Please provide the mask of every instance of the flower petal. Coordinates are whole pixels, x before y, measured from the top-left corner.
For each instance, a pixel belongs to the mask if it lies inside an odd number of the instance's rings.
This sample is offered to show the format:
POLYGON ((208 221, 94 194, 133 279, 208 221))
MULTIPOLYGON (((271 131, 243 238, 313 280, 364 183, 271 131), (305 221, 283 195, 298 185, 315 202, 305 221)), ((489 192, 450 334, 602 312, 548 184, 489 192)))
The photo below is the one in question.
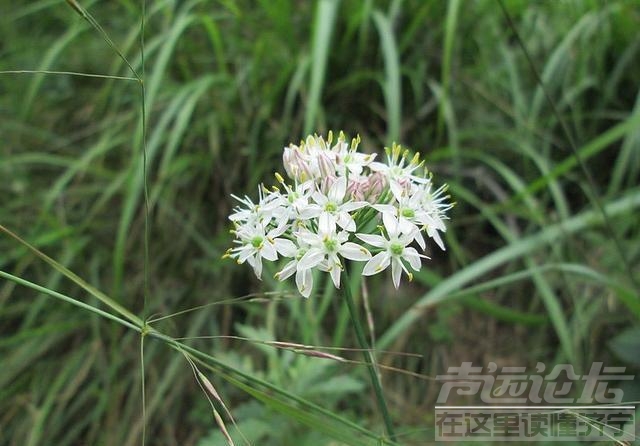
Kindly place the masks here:
POLYGON ((381 271, 382 271, 388 267, 390 262, 390 256, 388 252, 384 251, 377 254, 370 259, 364 267, 362 275, 368 276, 376 274, 381 271))
POLYGON ((341 211, 351 212, 358 209, 362 208, 368 205, 369 203, 365 201, 355 201, 353 202, 348 202, 341 205, 340 208, 341 211))
POLYGON ((399 288, 401 273, 403 268, 400 260, 396 258, 393 258, 392 263, 392 277, 395 288, 397 289, 399 288))
POLYGON ((318 227, 318 234, 331 234, 335 233, 336 229, 336 224, 335 217, 328 213, 324 212, 319 216, 318 227))
POLYGON ((339 226, 347 231, 352 232, 356 231, 356 225, 354 220, 351 215, 346 212, 340 212, 337 217, 336 221, 339 226))
POLYGON ((383 248, 386 246, 387 240, 383 237, 379 235, 365 234, 359 233, 355 236, 372 246, 377 247, 383 248))
POLYGON ((238 253, 238 257, 237 262, 239 263, 243 263, 250 257, 256 254, 256 253, 252 246, 248 245, 247 245, 243 247, 242 247, 237 251, 238 253))
POLYGON ((392 205, 388 204, 375 204, 377 205, 372 205, 373 208, 377 210, 381 213, 389 213, 393 215, 397 214, 397 208, 392 205))
POLYGON ((398 229, 399 227, 399 232, 406 234, 410 234, 414 231, 418 231, 419 230, 417 226, 406 218, 402 217, 399 220, 398 229))
POLYGON ((423 236, 421 232, 422 231, 416 231, 414 234, 414 240, 417 241, 418 244, 422 250, 425 250, 426 248, 426 244, 423 236))
POLYGON ((398 197, 402 197, 404 190, 403 186, 396 180, 391 178, 389 186, 394 196, 397 200, 401 199, 398 197))
POLYGON ((298 209, 298 217, 302 220, 307 220, 318 217, 322 212, 322 208, 317 205, 310 204, 302 209, 298 209))
POLYGON ((428 229, 428 234, 438 245, 441 249, 441 250, 445 251, 446 249, 444 244, 437 230, 431 230, 431 228, 428 229))
POLYGON ((373 162, 369 164, 369 168, 373 171, 378 172, 385 172, 389 170, 389 166, 387 164, 380 162, 373 162))
POLYGON ((283 220, 277 227, 272 229, 267 233, 267 237, 274 239, 278 237, 284 233, 288 227, 287 221, 283 220))
POLYGON ((408 261, 410 265, 415 271, 419 271, 422 265, 420 256, 416 250, 416 249, 412 247, 407 247, 409 248, 405 248, 402 257, 408 261))
POLYGON ((295 260, 291 260, 293 261, 288 262, 283 269, 275 274, 275 278, 281 281, 285 280, 291 276, 296 270, 297 261, 295 260))
POLYGON ((297 253, 297 248, 295 244, 291 240, 279 238, 279 239, 274 240, 275 248, 282 256, 287 257, 295 257, 297 253))
POLYGON ((262 261, 260 256, 257 256, 253 257, 249 257, 248 259, 248 263, 253 267, 256 277, 261 280, 262 265, 262 261))
POLYGON ((371 259, 371 253, 365 248, 355 243, 352 242, 348 242, 343 244, 339 250, 339 253, 344 257, 351 260, 360 261, 366 261, 371 259))
POLYGON ((260 255, 266 259, 272 261, 278 260, 277 259, 277 253, 275 245, 271 242, 269 241, 265 241, 262 245, 260 249, 260 255))
POLYGON ((395 216, 389 213, 383 213, 382 217, 385 228, 390 238, 398 237, 399 232, 399 225, 398 221, 395 216))
POLYGON ((317 248, 311 248, 305 253, 298 263, 298 269, 309 269, 314 267, 321 263, 325 256, 325 253, 321 249, 317 248))
POLYGON ((301 295, 307 298, 310 296, 313 286, 313 275, 311 269, 298 269, 296 272, 296 284, 301 295))
POLYGON ((346 183, 346 177, 339 177, 333 184, 329 190, 328 195, 329 200, 335 202, 341 203, 343 201, 346 191, 347 184, 346 183))
POLYGON ((329 270, 332 280, 336 288, 340 289, 340 285, 341 269, 339 263, 332 263, 329 270))
POLYGON ((316 202, 318 206, 322 208, 323 207, 327 204, 328 200, 327 196, 322 193, 321 192, 316 190, 312 193, 311 198, 316 202))
POLYGON ((316 234, 307 230, 301 230, 295 234, 298 240, 299 244, 313 245, 318 243, 320 240, 319 236, 316 234))

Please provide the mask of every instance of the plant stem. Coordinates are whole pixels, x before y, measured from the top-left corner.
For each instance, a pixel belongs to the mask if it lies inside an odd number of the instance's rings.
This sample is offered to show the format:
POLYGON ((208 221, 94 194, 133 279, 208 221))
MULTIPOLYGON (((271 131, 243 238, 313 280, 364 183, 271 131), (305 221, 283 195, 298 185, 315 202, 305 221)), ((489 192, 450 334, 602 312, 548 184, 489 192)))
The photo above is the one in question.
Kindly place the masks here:
POLYGON ((358 342, 363 352, 364 357, 370 376, 377 402, 384 421, 387 433, 392 442, 396 440, 392 421, 386 403, 377 369, 375 358, 371 349, 368 344, 358 313, 356 309, 350 286, 349 276, 345 268, 342 273, 344 281, 344 295, 355 331, 358 342))

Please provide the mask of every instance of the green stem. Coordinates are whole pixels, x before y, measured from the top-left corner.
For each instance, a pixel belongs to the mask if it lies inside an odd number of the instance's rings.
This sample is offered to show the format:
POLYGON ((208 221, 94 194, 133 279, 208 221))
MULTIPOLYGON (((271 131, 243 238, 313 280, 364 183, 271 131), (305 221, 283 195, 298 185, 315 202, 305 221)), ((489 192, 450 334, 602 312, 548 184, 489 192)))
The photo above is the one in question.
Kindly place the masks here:
POLYGON ((396 440, 393 424, 386 403, 377 369, 376 361, 371 348, 369 347, 354 301, 351 291, 350 286, 349 276, 345 268, 342 273, 344 281, 344 295, 355 331, 357 339, 363 353, 379 408, 383 418, 388 436, 392 441, 396 440))

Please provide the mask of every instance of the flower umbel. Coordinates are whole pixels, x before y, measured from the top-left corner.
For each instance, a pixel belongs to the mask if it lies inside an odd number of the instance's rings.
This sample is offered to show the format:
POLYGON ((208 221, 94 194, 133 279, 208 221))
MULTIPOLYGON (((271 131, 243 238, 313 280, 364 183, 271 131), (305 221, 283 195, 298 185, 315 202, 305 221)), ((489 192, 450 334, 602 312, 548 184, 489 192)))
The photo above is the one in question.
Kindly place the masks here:
POLYGON ((349 145, 342 131, 335 142, 330 131, 326 139, 317 135, 309 136, 299 144, 285 147, 283 157, 284 167, 293 184, 288 183, 281 175, 275 174, 279 185, 270 189, 260 186, 258 203, 254 203, 249 197, 241 198, 234 196, 240 203, 229 217, 234 224, 235 246, 227 251, 226 256, 251 265, 257 277, 262 278, 262 259, 276 262, 280 256, 290 259, 274 276, 281 281, 294 275, 297 288, 303 297, 309 297, 313 289, 313 272, 317 270, 329 273, 335 286, 339 289, 341 275, 346 260, 366 262, 362 275, 374 275, 391 266, 394 287, 399 287, 402 271, 411 279, 413 274, 408 270, 419 271, 426 255, 419 253, 413 243, 423 250, 427 248, 427 240, 432 239, 441 249, 445 249, 441 236, 446 230, 447 211, 452 207, 445 186, 434 189, 431 177, 418 153, 409 157, 409 151, 395 144, 387 152, 386 162, 374 162, 376 155, 358 152, 359 138, 354 138, 349 145), (373 235, 370 229, 381 223, 380 232, 373 235))

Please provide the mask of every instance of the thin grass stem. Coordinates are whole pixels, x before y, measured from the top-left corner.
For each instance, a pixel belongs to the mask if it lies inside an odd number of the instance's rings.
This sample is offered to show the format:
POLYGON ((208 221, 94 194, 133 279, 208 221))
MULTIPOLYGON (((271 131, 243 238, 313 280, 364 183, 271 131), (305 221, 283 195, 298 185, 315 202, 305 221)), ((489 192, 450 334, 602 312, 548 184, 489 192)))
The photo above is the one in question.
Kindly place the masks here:
POLYGON ((37 70, 2 70, 0 74, 37 74, 60 75, 94 78, 121 80, 134 81, 139 82, 139 79, 134 77, 120 76, 78 72, 68 71, 37 70))
POLYGON ((142 328, 117 316, 95 307, 63 294, 13 275, 4 271, 0 270, 0 277, 42 293, 53 297, 84 309, 111 320, 136 331, 141 332, 142 328))

